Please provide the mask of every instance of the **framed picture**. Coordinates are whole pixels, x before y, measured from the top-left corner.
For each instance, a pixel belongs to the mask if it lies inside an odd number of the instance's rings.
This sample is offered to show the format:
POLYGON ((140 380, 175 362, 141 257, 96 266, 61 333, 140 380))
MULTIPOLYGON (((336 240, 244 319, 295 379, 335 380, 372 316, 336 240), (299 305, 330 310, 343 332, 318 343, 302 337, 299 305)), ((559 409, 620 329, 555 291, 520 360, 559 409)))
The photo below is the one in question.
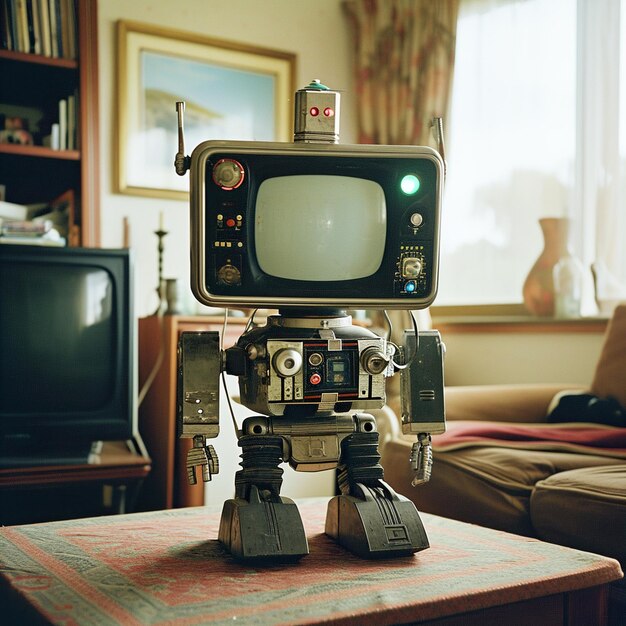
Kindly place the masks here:
POLYGON ((118 39, 118 81, 116 177, 117 192, 176 199, 187 199, 189 184, 188 176, 181 177, 175 174, 173 162, 178 149, 176 101, 184 101, 185 153, 189 154, 203 140, 291 141, 296 57, 292 53, 255 47, 127 21, 119 21, 117 27, 118 39))

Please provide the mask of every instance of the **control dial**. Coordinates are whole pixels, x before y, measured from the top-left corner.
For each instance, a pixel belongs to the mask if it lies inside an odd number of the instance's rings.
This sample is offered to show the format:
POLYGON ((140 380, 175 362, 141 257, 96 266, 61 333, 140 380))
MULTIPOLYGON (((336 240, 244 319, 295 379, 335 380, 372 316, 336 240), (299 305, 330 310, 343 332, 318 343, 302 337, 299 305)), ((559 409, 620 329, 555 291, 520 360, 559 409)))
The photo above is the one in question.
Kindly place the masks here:
POLYGON ((362 353, 360 358, 361 362, 361 365, 366 372, 371 375, 378 375, 385 371, 389 363, 389 357, 379 349, 373 346, 372 346, 365 349, 362 353))
POLYGON ((403 257, 401 265, 401 274, 403 278, 408 279, 414 279, 418 278, 422 270, 423 265, 422 260, 418 257, 403 257))
POLYGON ((285 348, 280 350, 274 355, 272 363, 275 370, 281 377, 289 377, 293 376, 299 372, 302 366, 302 355, 295 348, 285 348))
POLYGON ((235 266, 229 263, 227 263, 218 269, 217 273, 217 277, 219 281, 225 284, 232 285, 239 285, 241 282, 241 273, 239 269, 235 266))
POLYGON ((245 175, 243 166, 237 161, 233 159, 221 159, 213 166, 212 175, 213 182, 224 190, 232 190, 237 188, 243 183, 245 175))

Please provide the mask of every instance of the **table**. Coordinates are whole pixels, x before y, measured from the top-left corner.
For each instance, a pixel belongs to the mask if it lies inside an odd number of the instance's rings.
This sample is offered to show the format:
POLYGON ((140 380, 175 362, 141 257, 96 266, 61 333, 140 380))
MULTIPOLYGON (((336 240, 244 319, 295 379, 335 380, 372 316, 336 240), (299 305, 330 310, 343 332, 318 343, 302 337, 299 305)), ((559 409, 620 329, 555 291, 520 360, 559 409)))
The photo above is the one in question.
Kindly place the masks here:
POLYGON ((612 559, 430 515, 421 515, 432 547, 410 557, 379 561, 362 560, 347 552, 323 533, 327 499, 298 500, 307 534, 311 553, 296 564, 256 566, 237 563, 216 540, 221 505, 0 528, 0 602, 3 618, 10 614, 9 623, 118 624, 310 624, 377 625, 436 621, 437 625, 498 624, 516 625, 603 624, 606 616, 607 584, 623 576, 618 562, 612 559))

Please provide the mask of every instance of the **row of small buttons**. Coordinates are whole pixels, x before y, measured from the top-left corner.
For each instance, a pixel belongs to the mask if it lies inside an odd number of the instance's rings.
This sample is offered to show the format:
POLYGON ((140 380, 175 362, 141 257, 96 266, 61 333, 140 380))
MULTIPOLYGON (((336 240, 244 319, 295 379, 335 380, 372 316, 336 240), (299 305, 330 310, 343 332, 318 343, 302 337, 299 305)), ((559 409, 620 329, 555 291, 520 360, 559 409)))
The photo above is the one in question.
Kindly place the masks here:
MULTIPOLYGON (((214 247, 218 248, 220 247, 225 248, 229 248, 233 247, 233 242, 229 241, 215 241, 214 243, 214 247)), ((244 246, 243 242, 239 241, 240 242, 236 242, 236 247, 241 248, 244 246)))

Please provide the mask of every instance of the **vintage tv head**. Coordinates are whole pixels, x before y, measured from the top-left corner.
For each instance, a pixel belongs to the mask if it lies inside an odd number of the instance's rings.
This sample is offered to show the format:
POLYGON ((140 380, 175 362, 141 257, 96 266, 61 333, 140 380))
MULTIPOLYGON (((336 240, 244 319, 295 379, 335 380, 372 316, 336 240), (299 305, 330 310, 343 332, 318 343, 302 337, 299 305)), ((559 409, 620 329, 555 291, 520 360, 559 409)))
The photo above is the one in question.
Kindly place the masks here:
MULTIPOLYGON (((176 165, 180 174, 190 168, 192 292, 202 304, 221 307, 320 308, 420 309, 429 306, 435 298, 438 278, 439 236, 444 167, 440 153, 426 147, 367 145, 337 145, 338 133, 339 94, 315 82, 295 94, 295 143, 205 141, 196 147, 189 160, 180 141, 176 165)), ((182 108, 179 104, 179 129, 182 125, 182 108)))

